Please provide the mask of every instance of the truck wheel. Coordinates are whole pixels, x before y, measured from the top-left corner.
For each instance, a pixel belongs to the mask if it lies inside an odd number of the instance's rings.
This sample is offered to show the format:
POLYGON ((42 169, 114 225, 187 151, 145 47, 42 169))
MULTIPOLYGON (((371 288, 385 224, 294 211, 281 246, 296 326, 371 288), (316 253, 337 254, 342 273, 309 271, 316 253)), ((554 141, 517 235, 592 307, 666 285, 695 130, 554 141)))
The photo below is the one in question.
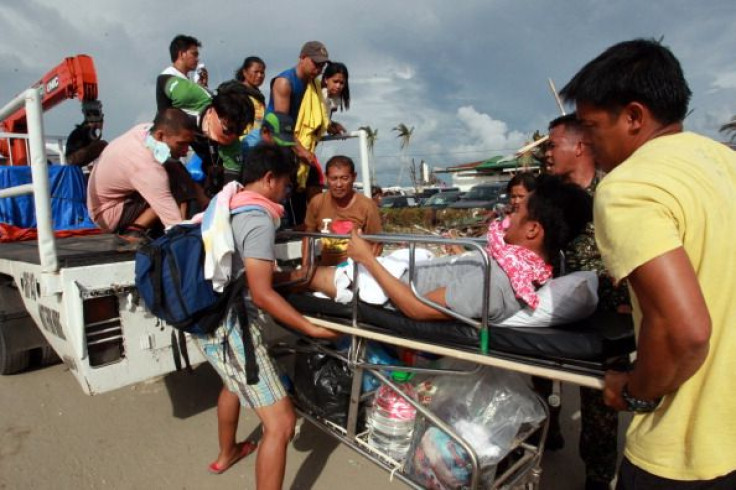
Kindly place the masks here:
POLYGON ((58 362, 58 358, 27 311, 18 289, 13 279, 5 275, 0 275, 0 375, 14 374, 27 369, 30 365, 39 366, 45 366, 58 362))
POLYGON ((12 352, 5 336, 6 331, 0 324, 0 375, 7 375, 17 373, 24 370, 28 367, 30 359, 30 350, 12 352))
POLYGON ((38 365, 42 367, 54 365, 60 363, 61 359, 59 357, 50 345, 46 345, 38 349, 38 365))

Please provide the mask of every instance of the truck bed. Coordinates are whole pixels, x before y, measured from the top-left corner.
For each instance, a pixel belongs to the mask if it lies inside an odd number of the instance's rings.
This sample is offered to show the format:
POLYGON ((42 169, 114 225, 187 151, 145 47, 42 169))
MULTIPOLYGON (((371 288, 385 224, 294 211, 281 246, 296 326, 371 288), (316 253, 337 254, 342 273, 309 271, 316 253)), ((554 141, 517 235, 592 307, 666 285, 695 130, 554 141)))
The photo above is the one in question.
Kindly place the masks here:
MULTIPOLYGON (((128 249, 116 243, 114 234, 100 234, 56 239, 56 246, 59 266, 63 268, 70 267, 78 267, 87 265, 134 260, 135 252, 128 249)), ((40 264, 37 240, 5 243, 0 244, 0 260, 16 261, 34 264, 40 264)))

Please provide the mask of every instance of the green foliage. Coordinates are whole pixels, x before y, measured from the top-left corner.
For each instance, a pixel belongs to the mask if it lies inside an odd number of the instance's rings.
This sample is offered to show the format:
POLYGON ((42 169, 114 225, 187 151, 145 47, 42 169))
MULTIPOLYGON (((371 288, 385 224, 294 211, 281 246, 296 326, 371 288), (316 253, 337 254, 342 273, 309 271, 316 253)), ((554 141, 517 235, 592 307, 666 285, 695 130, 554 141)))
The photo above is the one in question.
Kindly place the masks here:
POLYGON ((375 143, 378 138, 378 129, 373 130, 370 126, 362 126, 358 128, 361 130, 365 130, 367 134, 367 143, 369 151, 372 155, 375 143))
POLYGON ((389 233, 412 234, 428 234, 424 231, 416 227, 439 233, 451 229, 456 229, 482 232, 485 228, 488 218, 488 212, 484 210, 456 209, 438 209, 417 207, 415 208, 400 208, 396 209, 386 208, 380 210, 383 222, 384 232, 389 233))

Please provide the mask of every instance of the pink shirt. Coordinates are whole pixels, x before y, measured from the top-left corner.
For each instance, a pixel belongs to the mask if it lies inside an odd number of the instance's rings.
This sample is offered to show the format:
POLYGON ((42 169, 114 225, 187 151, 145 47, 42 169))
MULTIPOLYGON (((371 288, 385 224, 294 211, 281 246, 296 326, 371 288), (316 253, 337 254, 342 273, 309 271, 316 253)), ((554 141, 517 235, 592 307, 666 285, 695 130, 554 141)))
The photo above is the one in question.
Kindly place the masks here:
POLYGON ((110 143, 103 151, 98 162, 94 166, 88 183, 87 206, 91 217, 96 224, 107 231, 115 230, 120 220, 126 198, 137 191, 146 201, 167 228, 182 221, 181 212, 170 191, 168 175, 162 164, 155 160, 152 151, 145 146, 145 139, 151 124, 141 124, 133 128, 110 143))

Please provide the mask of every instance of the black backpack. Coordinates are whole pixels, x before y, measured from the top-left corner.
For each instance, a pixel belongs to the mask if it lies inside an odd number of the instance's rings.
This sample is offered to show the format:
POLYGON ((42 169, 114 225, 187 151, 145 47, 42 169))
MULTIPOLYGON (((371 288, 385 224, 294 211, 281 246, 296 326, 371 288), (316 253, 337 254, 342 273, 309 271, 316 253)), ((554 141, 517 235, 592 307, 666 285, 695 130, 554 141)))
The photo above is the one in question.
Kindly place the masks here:
POLYGON ((250 333, 245 302, 245 275, 241 274, 238 278, 230 282, 222 293, 214 291, 211 281, 204 278, 204 261, 205 255, 200 224, 181 224, 173 227, 162 236, 150 243, 140 247, 136 253, 135 280, 140 297, 151 312, 172 327, 172 348, 177 369, 181 369, 181 357, 189 371, 191 370, 184 332, 200 335, 211 334, 222 322, 231 308, 237 314, 242 333, 246 358, 246 372, 248 384, 258 383, 258 372, 252 340, 250 333))

